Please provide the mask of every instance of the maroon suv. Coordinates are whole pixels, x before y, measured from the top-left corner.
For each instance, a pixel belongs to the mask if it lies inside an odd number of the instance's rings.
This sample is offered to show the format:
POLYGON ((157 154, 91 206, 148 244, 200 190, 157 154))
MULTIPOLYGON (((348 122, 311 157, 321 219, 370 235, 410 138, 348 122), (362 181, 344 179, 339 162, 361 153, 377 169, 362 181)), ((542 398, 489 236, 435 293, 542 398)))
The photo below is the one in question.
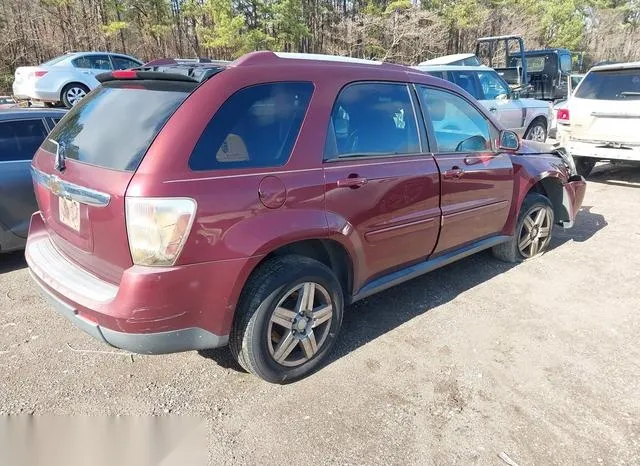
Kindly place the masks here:
POLYGON ((585 180, 574 174, 570 157, 547 146, 519 141, 463 90, 450 83, 401 66, 321 56, 255 52, 230 64, 176 63, 100 75, 103 84, 69 112, 52 132, 33 160, 33 174, 40 210, 32 218, 26 254, 32 274, 58 312, 95 338, 117 347, 141 353, 165 353, 230 345, 233 354, 245 369, 271 382, 287 382, 303 377, 322 363, 338 335, 345 305, 489 247, 502 260, 519 261, 539 255, 548 247, 554 225, 570 226, 585 194, 585 180))

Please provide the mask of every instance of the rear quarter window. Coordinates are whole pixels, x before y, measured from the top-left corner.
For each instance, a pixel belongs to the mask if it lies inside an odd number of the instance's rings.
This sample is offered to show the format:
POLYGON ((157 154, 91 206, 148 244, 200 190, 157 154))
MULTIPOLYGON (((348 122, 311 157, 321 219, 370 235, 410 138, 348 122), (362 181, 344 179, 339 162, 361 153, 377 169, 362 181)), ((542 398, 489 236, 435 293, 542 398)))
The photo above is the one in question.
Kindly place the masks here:
POLYGON ((309 82, 279 82, 252 86, 237 91, 224 103, 212 118, 199 139, 190 158, 189 165, 192 170, 204 170, 282 166, 287 163, 301 127, 313 90, 313 84, 309 82))

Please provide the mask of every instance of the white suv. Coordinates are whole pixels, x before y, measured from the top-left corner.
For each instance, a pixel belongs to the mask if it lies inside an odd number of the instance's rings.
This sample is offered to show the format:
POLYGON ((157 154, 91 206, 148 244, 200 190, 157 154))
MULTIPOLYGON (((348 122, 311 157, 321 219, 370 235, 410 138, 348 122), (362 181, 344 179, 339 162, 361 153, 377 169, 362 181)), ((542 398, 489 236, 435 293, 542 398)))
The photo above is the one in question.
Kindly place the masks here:
POLYGON ((63 103, 67 108, 71 108, 78 102, 91 90, 100 84, 94 77, 98 74, 113 70, 118 70, 141 66, 142 62, 132 57, 124 55, 104 52, 85 52, 81 53, 69 53, 53 59, 38 66, 18 67, 15 72, 13 87, 14 97, 20 100, 39 101, 52 105, 63 103))
POLYGON ((598 160, 640 162, 640 62, 598 66, 592 68, 580 83, 564 108, 558 110, 557 116, 559 140, 573 156, 579 173, 587 177, 598 160))

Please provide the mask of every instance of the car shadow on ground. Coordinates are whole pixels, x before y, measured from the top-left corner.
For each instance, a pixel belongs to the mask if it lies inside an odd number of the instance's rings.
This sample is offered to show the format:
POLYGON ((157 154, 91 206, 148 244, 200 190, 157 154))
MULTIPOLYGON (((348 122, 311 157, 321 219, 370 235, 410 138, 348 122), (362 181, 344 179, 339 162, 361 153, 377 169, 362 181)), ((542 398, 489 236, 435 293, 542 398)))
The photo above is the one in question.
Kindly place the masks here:
MULTIPOLYGON (((329 358, 328 365, 405 323, 429 311, 454 299, 459 295, 509 270, 518 265, 501 262, 493 258, 490 251, 484 251, 358 302, 348 307, 345 312, 342 329, 336 345, 329 358)), ((551 247, 555 248, 571 240, 579 242, 586 241, 608 224, 602 215, 591 212, 591 207, 587 206, 582 208, 577 216, 575 228, 567 230, 556 229, 551 247)), ((243 371, 233 358, 227 347, 210 350, 200 351, 200 355, 213 360, 222 367, 243 371)))
POLYGON ((589 182, 631 188, 640 188, 640 166, 636 164, 630 164, 619 163, 615 164, 604 164, 596 166, 588 179, 589 182))
POLYGON ((15 251, 17 252, 4 253, 0 254, 0 275, 6 273, 28 267, 24 255, 24 251, 15 251))

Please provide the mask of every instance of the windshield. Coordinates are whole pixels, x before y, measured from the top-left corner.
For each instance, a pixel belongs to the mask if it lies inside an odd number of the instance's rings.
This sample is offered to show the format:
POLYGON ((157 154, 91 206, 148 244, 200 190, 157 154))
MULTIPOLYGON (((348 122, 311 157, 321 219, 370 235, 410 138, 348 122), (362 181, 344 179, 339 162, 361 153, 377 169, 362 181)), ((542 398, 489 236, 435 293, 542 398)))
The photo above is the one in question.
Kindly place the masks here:
POLYGON ((56 126, 42 146, 44 150, 54 153, 61 147, 66 158, 80 161, 89 164, 117 170, 134 171, 161 128, 193 89, 196 84, 165 81, 145 81, 127 82, 117 81, 104 84, 91 93, 72 109, 56 126))
POLYGON ((612 100, 640 100, 640 69, 599 70, 587 74, 576 91, 575 97, 585 99, 612 100))

